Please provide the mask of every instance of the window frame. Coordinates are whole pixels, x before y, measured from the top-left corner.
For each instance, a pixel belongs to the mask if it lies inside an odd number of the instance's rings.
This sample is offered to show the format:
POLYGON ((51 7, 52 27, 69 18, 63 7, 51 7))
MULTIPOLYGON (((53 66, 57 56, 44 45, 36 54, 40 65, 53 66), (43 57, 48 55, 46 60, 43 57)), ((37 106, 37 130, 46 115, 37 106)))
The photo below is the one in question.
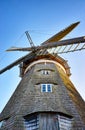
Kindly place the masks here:
POLYGON ((38 70, 42 75, 50 75, 53 70, 49 69, 42 69, 38 70))
POLYGON ((24 117, 25 120, 24 121, 25 129, 28 130, 34 130, 34 129, 38 130, 39 128, 39 116, 36 114, 32 114, 34 115, 24 117))
POLYGON ((41 92, 52 92, 52 84, 41 84, 41 92))
POLYGON ((50 70, 42 70, 42 74, 45 75, 50 75, 50 70))
POLYGON ((71 116, 71 119, 70 117, 66 117, 62 115, 57 115, 58 123, 59 128, 60 130, 64 129, 68 130, 69 127, 69 130, 73 129, 72 128, 72 124, 73 120, 71 116))
POLYGON ((0 122, 0 128, 4 127, 6 125, 6 121, 8 120, 3 120, 1 121, 0 122))

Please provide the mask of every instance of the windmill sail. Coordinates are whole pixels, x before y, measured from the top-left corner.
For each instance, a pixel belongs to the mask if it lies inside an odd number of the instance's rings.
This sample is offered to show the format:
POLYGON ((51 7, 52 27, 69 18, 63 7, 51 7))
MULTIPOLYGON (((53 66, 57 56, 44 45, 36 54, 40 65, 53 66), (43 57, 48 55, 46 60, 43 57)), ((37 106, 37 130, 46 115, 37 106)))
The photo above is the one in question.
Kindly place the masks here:
POLYGON ((83 43, 85 42, 85 36, 82 37, 74 38, 60 41, 56 42, 52 42, 48 44, 46 44, 42 46, 38 47, 38 49, 41 49, 54 47, 61 46, 74 44, 83 43))
POLYGON ((48 51, 54 53, 60 54, 64 53, 77 51, 84 50, 85 48, 85 36, 81 37, 70 39, 57 42, 51 43, 49 43, 49 46, 45 46, 45 48, 48 48, 48 51))
POLYGON ((0 74, 1 74, 6 71, 17 65, 26 60, 28 60, 33 59, 31 58, 35 56, 35 54, 34 53, 30 53, 20 58, 14 62, 7 66, 1 70, 0 69, 0 74))
POLYGON ((75 22, 77 23, 74 23, 69 26, 63 30, 53 36, 41 44, 43 45, 48 43, 55 42, 60 40, 73 30, 80 22, 75 22))

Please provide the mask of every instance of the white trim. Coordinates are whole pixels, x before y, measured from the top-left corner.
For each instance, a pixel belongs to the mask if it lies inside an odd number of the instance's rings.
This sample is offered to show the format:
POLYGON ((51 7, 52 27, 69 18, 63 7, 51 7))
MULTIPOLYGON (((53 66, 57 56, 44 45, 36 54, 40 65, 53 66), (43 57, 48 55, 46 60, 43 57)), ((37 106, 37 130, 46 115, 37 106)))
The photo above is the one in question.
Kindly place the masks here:
POLYGON ((45 63, 46 66, 46 63, 53 63, 60 67, 61 69, 62 67, 62 69, 66 74, 66 71, 64 67, 59 63, 55 61, 51 60, 47 60, 43 59, 41 60, 35 61, 30 64, 26 69, 24 73, 24 74, 34 65, 40 63, 45 63))

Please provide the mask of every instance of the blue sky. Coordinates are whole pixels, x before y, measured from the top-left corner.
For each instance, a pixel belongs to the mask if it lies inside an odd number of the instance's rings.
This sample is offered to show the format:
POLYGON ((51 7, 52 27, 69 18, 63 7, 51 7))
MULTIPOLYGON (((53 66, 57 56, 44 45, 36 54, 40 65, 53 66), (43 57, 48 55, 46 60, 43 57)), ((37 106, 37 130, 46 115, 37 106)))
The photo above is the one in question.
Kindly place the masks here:
MULTIPOLYGON (((84 36, 85 34, 85 0, 35 0, 0 0, 0 69, 11 63, 20 57, 26 54, 24 53, 26 52, 5 52, 5 50, 12 46, 21 46, 23 47, 30 46, 28 41, 24 33, 27 29, 29 32, 36 46, 37 45, 38 45, 59 31, 63 29, 72 23, 79 21, 81 22, 76 29, 75 29, 65 38, 70 38, 80 36, 84 36)), ((85 77, 85 51, 80 52, 72 53, 62 55, 67 61, 68 59, 68 63, 71 68, 71 72, 72 74, 71 79, 73 82, 75 86, 85 101, 85 81, 84 83, 85 77)), ((18 66, 15 67, 11 69, 12 70, 7 71, 1 75, 0 76, 0 113, 6 104, 9 99, 16 88, 20 80, 19 75, 19 71, 18 66)))

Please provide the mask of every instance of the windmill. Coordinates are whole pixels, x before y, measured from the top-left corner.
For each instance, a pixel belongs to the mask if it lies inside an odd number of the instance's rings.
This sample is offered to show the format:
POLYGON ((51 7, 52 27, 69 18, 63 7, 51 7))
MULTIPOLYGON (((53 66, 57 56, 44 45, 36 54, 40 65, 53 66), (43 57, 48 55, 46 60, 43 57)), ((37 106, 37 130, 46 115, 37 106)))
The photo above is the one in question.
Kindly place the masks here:
POLYGON ((77 22, 72 24, 63 30, 53 36, 38 46, 35 46, 27 30, 25 33, 30 43, 31 47, 22 48, 17 47, 13 47, 7 50, 8 51, 28 51, 29 53, 15 61, 11 64, 1 70, 0 69, 0 74, 1 74, 15 66, 19 64, 20 64, 20 75, 22 79, 16 90, 3 110, 0 116, 0 120, 2 123, 1 130, 25 130, 23 129, 30 130, 57 130, 64 130, 62 129, 69 130, 84 130, 85 128, 85 103, 79 94, 70 80, 69 77, 71 75, 69 65, 68 67, 67 61, 62 58, 58 54, 66 53, 83 50, 85 49, 85 36, 79 37, 74 38, 65 40, 60 40, 64 37, 74 29, 80 22, 77 22))

